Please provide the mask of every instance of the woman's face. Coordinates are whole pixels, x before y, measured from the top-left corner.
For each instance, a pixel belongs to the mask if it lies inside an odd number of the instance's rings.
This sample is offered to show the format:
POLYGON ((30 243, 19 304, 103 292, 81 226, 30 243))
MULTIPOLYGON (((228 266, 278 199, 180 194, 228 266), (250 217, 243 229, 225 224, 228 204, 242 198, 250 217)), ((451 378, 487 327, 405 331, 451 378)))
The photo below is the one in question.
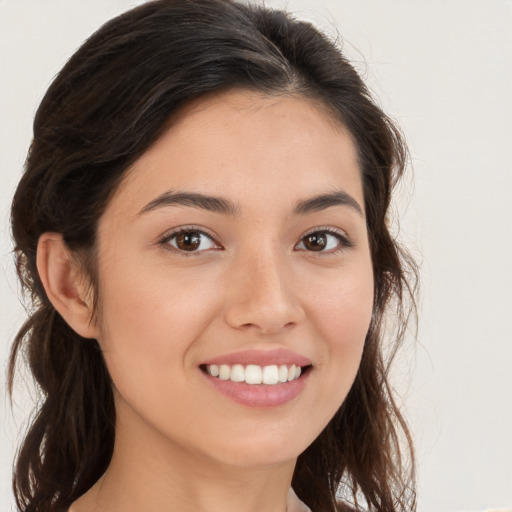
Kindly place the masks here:
POLYGON ((231 92, 201 100, 188 107, 173 126, 133 165, 100 220, 98 249, 101 314, 99 341, 115 387, 118 438, 142 444, 150 451, 152 444, 189 460, 207 460, 248 467, 292 461, 316 438, 342 404, 356 375, 372 311, 373 283, 360 172, 352 139, 311 101, 287 96, 272 98, 249 92, 231 92), (303 367, 298 379, 292 365, 303 367))

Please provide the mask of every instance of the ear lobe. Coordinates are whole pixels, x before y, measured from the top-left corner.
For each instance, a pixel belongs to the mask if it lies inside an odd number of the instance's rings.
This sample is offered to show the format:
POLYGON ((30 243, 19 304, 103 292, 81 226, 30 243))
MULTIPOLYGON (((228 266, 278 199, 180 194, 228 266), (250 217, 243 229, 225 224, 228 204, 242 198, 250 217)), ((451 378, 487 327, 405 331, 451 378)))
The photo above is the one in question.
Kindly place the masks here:
POLYGON ((97 338, 99 334, 97 327, 91 320, 92 311, 82 298, 85 294, 85 287, 82 277, 73 261, 71 254, 60 233, 48 233, 41 234, 38 242, 36 264, 39 275, 49 300, 55 308, 73 330, 83 337, 88 338, 97 338))

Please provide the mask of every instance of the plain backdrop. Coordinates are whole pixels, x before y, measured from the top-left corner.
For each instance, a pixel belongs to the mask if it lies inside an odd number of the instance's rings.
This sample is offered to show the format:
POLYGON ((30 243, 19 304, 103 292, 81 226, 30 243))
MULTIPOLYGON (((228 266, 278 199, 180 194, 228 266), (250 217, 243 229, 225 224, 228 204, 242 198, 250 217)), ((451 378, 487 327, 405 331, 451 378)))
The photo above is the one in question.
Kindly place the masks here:
MULTIPOLYGON (((416 441, 418 466, 420 512, 479 511, 498 506, 512 508, 512 18, 511 0, 274 0, 267 5, 286 7, 300 18, 311 20, 341 42, 383 107, 403 128, 411 149, 411 173, 399 192, 394 209, 400 220, 400 237, 418 258, 422 271, 419 332, 416 341, 412 334, 395 370, 395 387, 401 392, 416 441)), ((3 382, 10 343, 24 316, 13 268, 8 222, 9 203, 21 172, 31 136, 31 124, 36 107, 54 75, 84 39, 109 18, 141 2, 129 0, 0 0, 0 356, 3 382)), ((12 411, 3 388, 0 394, 0 512, 14 510, 10 487, 11 463, 19 436, 31 408, 31 393, 20 378, 12 411)))

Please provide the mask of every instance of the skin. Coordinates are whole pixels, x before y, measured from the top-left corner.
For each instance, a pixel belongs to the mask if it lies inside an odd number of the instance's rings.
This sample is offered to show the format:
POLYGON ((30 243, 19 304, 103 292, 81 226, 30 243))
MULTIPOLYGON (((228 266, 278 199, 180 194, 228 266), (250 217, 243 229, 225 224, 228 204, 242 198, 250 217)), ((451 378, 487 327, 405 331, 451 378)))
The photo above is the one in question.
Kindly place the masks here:
POLYGON ((88 301, 82 279, 67 261, 62 241, 57 234, 42 235, 37 262, 50 297, 63 316, 80 334, 98 339, 115 387, 116 440, 112 464, 99 482, 70 508, 71 512, 247 511, 284 512, 296 458, 319 434, 345 399, 357 372, 372 310, 373 282, 360 171, 351 137, 312 101, 290 96, 269 97, 240 90, 204 98, 187 107, 163 136, 131 167, 100 220, 98 235, 100 322, 88 323, 88 301), (253 408, 234 402, 208 384, 198 365, 216 356, 248 349, 266 350, 283 347, 309 358, 313 364, 304 390, 290 402, 274 408, 253 408), (183 205, 160 206, 141 213, 147 205, 167 191, 200 193, 227 199, 236 205, 236 216, 183 205), (296 204, 311 197, 343 190, 361 209, 341 203, 303 214, 294 213, 296 204), (180 251, 169 236, 173 229, 192 226, 206 233, 197 252, 180 251), (326 250, 312 251, 303 240, 312 231, 324 233, 326 228, 336 230, 352 244, 346 247, 335 235, 328 234, 326 250))

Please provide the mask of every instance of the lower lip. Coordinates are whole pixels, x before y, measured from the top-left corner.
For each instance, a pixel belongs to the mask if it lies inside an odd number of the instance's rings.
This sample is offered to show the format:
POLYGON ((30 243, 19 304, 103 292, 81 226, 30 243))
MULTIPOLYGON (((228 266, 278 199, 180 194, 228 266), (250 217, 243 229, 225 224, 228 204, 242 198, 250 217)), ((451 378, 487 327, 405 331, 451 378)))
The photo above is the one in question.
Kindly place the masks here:
POLYGON ((213 387, 224 395, 236 402, 243 405, 256 408, 268 408, 281 406, 291 401, 301 393, 305 386, 311 370, 292 381, 273 385, 257 384, 248 384, 244 382, 235 382, 228 380, 222 380, 216 377, 211 376, 201 371, 204 376, 213 387))

